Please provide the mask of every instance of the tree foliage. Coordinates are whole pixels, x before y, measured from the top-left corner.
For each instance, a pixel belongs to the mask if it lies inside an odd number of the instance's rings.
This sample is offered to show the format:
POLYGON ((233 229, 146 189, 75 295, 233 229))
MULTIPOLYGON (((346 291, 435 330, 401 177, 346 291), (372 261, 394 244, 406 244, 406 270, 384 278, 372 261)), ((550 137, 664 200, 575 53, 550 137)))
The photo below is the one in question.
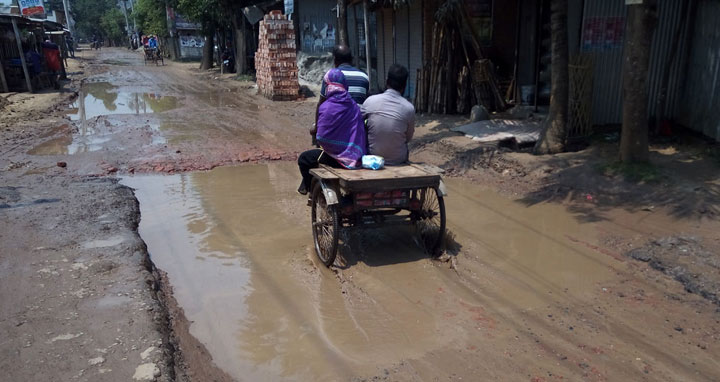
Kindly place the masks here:
POLYGON ((135 3, 134 7, 138 28, 145 34, 152 34, 167 38, 168 34, 166 15, 166 0, 139 0, 135 3))
MULTIPOLYGON (((126 30, 125 17, 119 3, 115 0, 70 0, 72 15, 75 22, 75 26, 78 36, 88 38, 94 36, 100 36, 117 42, 126 36, 126 30)), ((131 11, 128 7, 128 17, 132 18, 131 11)))
POLYGON ((111 8, 101 15, 100 22, 100 27, 102 31, 102 34, 106 39, 118 42, 125 38, 127 36, 125 20, 125 16, 121 10, 117 8, 111 8))
POLYGON ((222 0, 177 0, 177 11, 191 21, 201 24, 205 34, 213 33, 215 28, 219 26, 228 26, 231 20, 229 12, 223 12, 224 9, 222 0))

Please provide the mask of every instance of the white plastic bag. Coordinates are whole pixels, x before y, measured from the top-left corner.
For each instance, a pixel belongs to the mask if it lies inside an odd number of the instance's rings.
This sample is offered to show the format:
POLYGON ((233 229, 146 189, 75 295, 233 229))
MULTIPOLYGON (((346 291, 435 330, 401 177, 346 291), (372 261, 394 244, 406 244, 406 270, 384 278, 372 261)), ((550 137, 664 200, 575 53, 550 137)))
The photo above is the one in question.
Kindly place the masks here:
POLYGON ((362 158, 362 167, 367 169, 378 170, 384 167, 384 158, 380 156, 372 155, 364 155, 362 158))

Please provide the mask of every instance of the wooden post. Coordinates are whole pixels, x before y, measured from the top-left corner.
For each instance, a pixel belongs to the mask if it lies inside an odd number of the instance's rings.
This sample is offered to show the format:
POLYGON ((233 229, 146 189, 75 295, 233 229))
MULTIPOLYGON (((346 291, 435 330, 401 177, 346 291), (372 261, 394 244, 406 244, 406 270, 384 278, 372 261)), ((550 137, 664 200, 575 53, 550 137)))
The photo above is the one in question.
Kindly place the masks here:
POLYGON ((26 84, 29 92, 33 92, 31 81, 24 53, 22 47, 21 39, 16 19, 15 17, 12 17, 12 23, 15 36, 19 53, 20 53, 20 58, 26 81, 26 84))
POLYGON ((59 51, 60 55, 61 70, 60 79, 65 80, 67 79, 67 74, 65 62, 65 57, 64 57, 66 53, 64 49, 63 51, 63 47, 65 44, 65 37, 64 35, 60 35, 60 44, 58 44, 59 51))
POLYGON ((9 93, 9 89, 5 75, 4 70, 2 63, 4 61, 3 57, 2 50, 0 50, 0 79, 2 87, 3 92, 7 93, 8 91, 9 93))
POLYGON ((347 0, 337 0, 337 29, 338 45, 348 45, 348 40, 347 17, 347 0))
POLYGON ((364 25, 365 43, 366 65, 367 74, 370 87, 372 89, 372 75, 371 73, 372 69, 371 65, 370 48, 370 42, 369 21, 368 0, 363 0, 364 14, 364 25))

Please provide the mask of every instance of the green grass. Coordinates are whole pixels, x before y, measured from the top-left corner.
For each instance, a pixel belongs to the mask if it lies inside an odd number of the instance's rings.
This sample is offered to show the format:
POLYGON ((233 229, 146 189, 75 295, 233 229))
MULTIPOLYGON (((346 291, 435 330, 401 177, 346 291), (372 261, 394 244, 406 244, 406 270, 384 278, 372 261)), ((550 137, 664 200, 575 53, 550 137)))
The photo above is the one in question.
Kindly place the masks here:
POLYGON ((255 77, 253 75, 245 74, 241 74, 237 76, 236 76, 235 80, 240 81, 255 81, 255 77))
POLYGON ((651 183, 658 182, 663 178, 658 169, 658 168, 650 163, 644 162, 639 162, 627 163, 619 161, 615 161, 601 166, 599 171, 606 176, 622 176, 628 181, 642 183, 651 183))

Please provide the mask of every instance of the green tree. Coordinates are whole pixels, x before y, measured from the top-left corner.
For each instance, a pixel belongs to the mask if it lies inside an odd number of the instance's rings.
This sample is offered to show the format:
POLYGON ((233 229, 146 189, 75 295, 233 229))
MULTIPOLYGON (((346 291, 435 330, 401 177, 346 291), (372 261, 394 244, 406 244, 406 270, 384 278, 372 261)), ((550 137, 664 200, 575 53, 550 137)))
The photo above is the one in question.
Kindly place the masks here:
POLYGON ((79 35, 83 37, 90 37, 94 35, 103 35, 101 25, 101 20, 104 13, 110 9, 116 7, 115 2, 108 0, 71 0, 71 5, 72 15, 75 21, 75 27, 79 35))
POLYGON ((212 68, 213 64, 213 55, 214 39, 213 37, 218 26, 226 26, 230 25, 231 21, 229 12, 224 12, 220 0, 178 0, 177 7, 178 12, 192 21, 201 24, 205 41, 200 69, 205 70, 212 68))
POLYGON ((167 38, 168 34, 166 15, 166 4, 165 0, 139 0, 134 4, 136 20, 141 31, 145 34, 152 34, 167 38))
POLYGON ((107 39, 117 44, 124 40, 127 35, 126 30, 125 18, 122 11, 117 8, 111 8, 101 15, 100 22, 101 34, 107 39))

